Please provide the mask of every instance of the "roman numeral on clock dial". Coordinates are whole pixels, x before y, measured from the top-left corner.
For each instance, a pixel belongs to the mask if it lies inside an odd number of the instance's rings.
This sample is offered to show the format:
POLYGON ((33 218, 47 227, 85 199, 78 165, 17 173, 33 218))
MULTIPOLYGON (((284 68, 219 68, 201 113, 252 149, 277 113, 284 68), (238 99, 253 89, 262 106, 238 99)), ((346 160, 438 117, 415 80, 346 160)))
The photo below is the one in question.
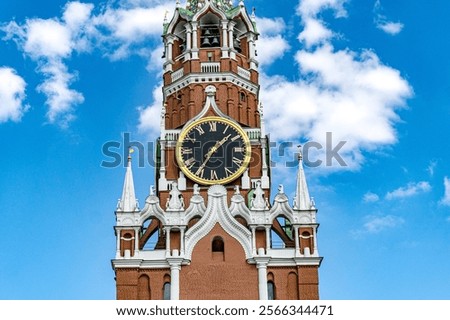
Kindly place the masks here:
POLYGON ((239 166, 241 166, 243 164, 243 160, 236 157, 233 157, 232 159, 233 163, 234 163, 239 166))
POLYGON ((181 154, 184 155, 186 155, 193 154, 193 149, 191 148, 182 148, 181 150, 181 154))
POLYGON ((231 176, 233 173, 230 169, 226 168, 225 169, 225 173, 227 177, 231 176))
POLYGON ((205 134, 205 132, 201 125, 200 125, 196 127, 195 126, 195 131, 196 129, 200 136, 201 135, 205 134))
POLYGON ((215 170, 211 170, 210 175, 210 180, 217 180, 219 179, 216 171, 215 170))

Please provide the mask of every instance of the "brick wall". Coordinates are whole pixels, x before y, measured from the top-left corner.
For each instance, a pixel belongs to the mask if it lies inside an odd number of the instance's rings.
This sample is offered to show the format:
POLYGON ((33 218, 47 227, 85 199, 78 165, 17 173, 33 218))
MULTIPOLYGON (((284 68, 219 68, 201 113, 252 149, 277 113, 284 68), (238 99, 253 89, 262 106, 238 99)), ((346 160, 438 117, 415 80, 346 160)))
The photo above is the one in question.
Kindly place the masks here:
POLYGON ((256 266, 247 263, 244 251, 239 242, 226 233, 220 225, 216 225, 208 235, 198 242, 193 252, 191 265, 182 267, 180 277, 180 298, 185 299, 204 300, 208 299, 215 300, 237 299, 241 300, 250 299, 258 299, 258 279, 256 266), (224 241, 224 259, 220 259, 213 257, 213 253, 211 248, 212 240, 219 235, 224 241))

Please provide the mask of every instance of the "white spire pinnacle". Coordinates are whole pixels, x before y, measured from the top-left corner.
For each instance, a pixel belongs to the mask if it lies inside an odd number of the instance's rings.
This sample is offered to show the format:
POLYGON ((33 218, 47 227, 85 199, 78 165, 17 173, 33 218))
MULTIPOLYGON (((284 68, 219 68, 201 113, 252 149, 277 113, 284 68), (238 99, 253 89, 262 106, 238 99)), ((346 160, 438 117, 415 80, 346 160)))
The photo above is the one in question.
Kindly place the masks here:
POLYGON ((303 164, 303 154, 302 156, 301 146, 299 146, 299 155, 298 159, 299 161, 299 165, 297 177, 296 192, 293 205, 294 209, 299 210, 309 210, 312 208, 311 199, 309 193, 305 175, 303 164))
POLYGON ((134 185, 132 170, 131 165, 131 154, 134 150, 130 148, 129 152, 127 168, 124 183, 123 189, 122 196, 119 202, 118 211, 127 212, 133 212, 138 209, 137 198, 136 200, 134 185))

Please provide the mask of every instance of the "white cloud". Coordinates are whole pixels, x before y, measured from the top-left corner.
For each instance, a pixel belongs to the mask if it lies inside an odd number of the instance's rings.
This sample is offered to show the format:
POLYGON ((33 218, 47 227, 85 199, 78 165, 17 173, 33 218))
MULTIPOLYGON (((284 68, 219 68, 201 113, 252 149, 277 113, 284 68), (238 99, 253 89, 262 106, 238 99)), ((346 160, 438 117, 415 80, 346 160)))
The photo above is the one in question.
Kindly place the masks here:
POLYGON ((388 34, 392 35, 396 35, 400 33, 403 30, 404 26, 405 25, 399 22, 383 21, 378 21, 376 25, 377 25, 377 28, 383 31, 388 34))
POLYGON ((56 58, 66 58, 72 53, 72 45, 70 29, 61 23, 52 19, 47 20, 37 19, 28 20, 24 28, 26 33, 26 37, 23 44, 25 52, 34 59, 45 58, 49 59, 56 58))
POLYGON ((405 223, 404 219, 400 217, 392 215, 369 215, 364 218, 365 222, 363 224, 358 230, 352 230, 351 235, 356 239, 360 238, 365 235, 372 234, 378 234, 389 229, 393 229, 398 227, 405 223))
POLYGON ((23 115, 29 107, 24 104, 26 83, 24 79, 18 75, 14 69, 6 67, 0 67, 0 123, 9 121, 10 120, 15 122, 20 121, 23 115))
POLYGON ((366 217, 367 221, 363 226, 363 230, 368 233, 376 234, 386 229, 394 228, 404 223, 405 222, 403 218, 391 215, 388 215, 384 216, 370 216, 366 217))
POLYGON ((49 107, 47 114, 48 121, 51 123, 58 123, 63 128, 67 128, 70 123, 74 118, 72 111, 74 106, 84 102, 84 98, 82 94, 74 90, 70 89, 70 84, 74 81, 74 76, 68 72, 67 67, 62 63, 58 61, 52 61, 39 68, 39 70, 46 78, 43 83, 38 86, 37 91, 43 93, 48 97, 46 102, 49 107))
POLYGON ((300 0, 297 10, 297 12, 301 17, 304 28, 299 36, 299 40, 305 44, 308 49, 313 46, 322 44, 332 38, 335 34, 331 30, 327 28, 325 24, 318 16, 320 12, 329 9, 334 11, 337 18, 347 17, 347 13, 344 6, 347 0, 300 0))
POLYGON ((153 95, 153 104, 144 108, 140 108, 139 112, 140 114, 139 119, 139 123, 138 127, 139 131, 147 134, 151 137, 160 136, 161 120, 162 98, 161 89, 162 91, 162 82, 160 85, 154 88, 153 95))
POLYGON ((431 186, 428 182, 422 181, 423 182, 414 183, 410 183, 405 187, 401 187, 393 191, 386 194, 386 199, 389 200, 401 199, 411 197, 416 195, 420 193, 425 193, 430 191, 431 190, 431 186))
POLYGON ((264 66, 272 64, 276 59, 281 58, 284 54, 289 48, 289 46, 286 41, 280 34, 276 36, 266 37, 262 36, 258 42, 257 46, 258 50, 258 59, 260 66, 264 66))
POLYGON ((305 42, 308 49, 314 45, 320 44, 328 40, 333 36, 333 32, 327 28, 325 26, 322 21, 316 19, 306 18, 304 22, 304 29, 299 36, 299 40, 305 42))
POLYGON ((284 21, 281 17, 275 18, 271 18, 257 17, 256 20, 257 27, 259 32, 266 35, 276 35, 284 32, 286 28, 285 22, 284 21))
POLYGON ((276 59, 281 58, 290 48, 288 42, 283 38, 281 34, 286 28, 284 21, 280 18, 268 19, 270 18, 257 18, 257 22, 258 30, 260 33, 260 37, 256 44, 258 53, 258 60, 261 66, 269 65, 273 63, 276 59))
POLYGON ((65 22, 66 28, 70 29, 71 35, 72 45, 73 49, 79 52, 84 52, 90 50, 92 46, 91 41, 92 43, 91 35, 94 31, 94 27, 92 23, 92 16, 94 5, 77 2, 69 2, 66 6, 62 18, 65 22))
MULTIPOLYGON (((295 61, 299 67, 299 80, 292 81, 280 76, 267 76, 261 73, 261 99, 266 107, 265 112, 268 130, 275 140, 308 140, 320 143, 323 148, 318 154, 325 158, 326 133, 331 131, 335 145, 342 140, 346 142, 339 153, 347 165, 346 169, 358 169, 364 160, 363 152, 372 150, 395 143, 397 138, 394 124, 400 120, 396 111, 406 106, 406 100, 412 96, 413 91, 409 84, 401 75, 399 71, 382 63, 377 55, 372 50, 364 50, 358 53, 349 49, 337 50, 332 45, 333 34, 317 16, 322 10, 333 9, 337 17, 345 17, 347 13, 343 7, 346 1, 330 0, 313 1, 309 0, 301 0, 298 9, 305 28, 298 38, 306 44, 305 49, 298 51, 295 56, 295 61), (307 31, 308 25, 321 26, 314 31, 307 31)), ((330 169, 340 169, 335 166, 330 169)))
POLYGON ((444 179, 444 189, 445 189, 443 198, 441 199, 440 204, 447 206, 450 206, 450 178, 446 177, 444 179))
POLYGON ((362 151, 374 149, 381 146, 391 144, 397 141, 394 125, 399 119, 395 111, 406 104, 405 100, 413 94, 410 86, 400 75, 398 71, 382 64, 377 56, 372 51, 365 51, 360 54, 347 50, 336 51, 329 43, 310 51, 302 50, 297 53, 296 60, 300 67, 301 80, 293 82, 280 77, 271 77, 261 76, 262 89, 261 98, 264 103, 268 129, 276 140, 291 139, 302 137, 308 140, 318 142, 326 148, 326 132, 332 132, 334 142, 347 141, 340 153, 350 168, 357 168, 363 160, 362 151))
POLYGON ((377 194, 371 192, 367 192, 363 197, 363 201, 367 203, 371 203, 379 201, 380 198, 379 197, 377 194))
POLYGON ((37 70, 43 75, 44 80, 37 88, 38 92, 45 94, 47 98, 46 103, 48 107, 47 118, 50 123, 56 123, 62 127, 67 127, 70 121, 74 119, 73 108, 84 101, 83 95, 69 87, 74 78, 73 74, 68 71, 65 61, 69 59, 74 51, 85 51, 88 46, 85 37, 85 30, 93 9, 93 4, 83 4, 79 2, 70 2, 65 5, 62 19, 53 18, 49 19, 27 19, 24 24, 20 25, 13 21, 1 29, 6 33, 6 39, 14 39, 20 48, 27 55, 37 62, 38 66, 37 70))
POLYGON ((111 60, 119 60, 124 59, 133 54, 147 53, 148 50, 141 51, 143 48, 147 49, 156 43, 149 43, 148 39, 159 39, 162 33, 164 17, 167 10, 173 11, 174 7, 174 3, 163 3, 160 1, 141 1, 133 3, 137 1, 131 1, 118 8, 111 6, 106 7, 104 11, 93 18, 92 22, 96 29, 92 34, 105 53, 111 60), (138 6, 143 4, 144 7, 138 6))
POLYGON ((63 19, 68 27, 73 30, 77 28, 85 26, 91 17, 92 11, 94 8, 94 4, 88 4, 77 2, 69 2, 66 6, 65 10, 63 14, 63 19))
MULTIPOLYGON (((146 7, 151 7, 162 4, 167 4, 168 0, 120 0, 120 6, 124 8, 146 7)), ((172 5, 170 2, 168 5, 172 5)))
POLYGON ((331 9, 335 11, 336 17, 346 17, 347 13, 343 5, 348 1, 346 0, 300 0, 299 7, 298 5, 297 11, 302 18, 309 17, 314 17, 318 15, 322 11, 327 9, 331 9))
POLYGON ((147 70, 150 72, 155 72, 155 70, 158 74, 157 77, 162 78, 164 71, 163 66, 164 60, 160 57, 163 55, 164 51, 164 46, 162 43, 160 46, 155 49, 151 50, 144 50, 147 52, 142 51, 140 55, 142 56, 146 56, 148 59, 147 70))
POLYGON ((397 22, 389 21, 386 16, 385 16, 381 13, 383 9, 380 0, 377 0, 375 4, 374 9, 375 19, 374 19, 376 27, 381 30, 388 34, 393 36, 398 34, 403 30, 404 26, 404 24, 400 22, 397 22))
MULTIPOLYGON (((94 5, 89 3, 83 3, 76 1, 67 3, 60 18, 40 19, 28 19, 22 24, 17 24, 14 20, 0 29, 6 33, 4 40, 13 39, 21 50, 38 64, 37 70, 44 78, 43 82, 37 87, 38 92, 43 93, 47 98, 46 103, 48 107, 47 118, 49 123, 56 123, 62 127, 67 127, 75 117, 74 111, 76 105, 83 103, 84 98, 82 93, 70 88, 71 84, 76 80, 75 72, 70 72, 67 64, 74 52, 80 53, 89 51, 94 47, 98 47, 107 56, 114 60, 126 58, 132 54, 142 55, 147 58, 160 55, 161 47, 154 49, 157 53, 149 48, 149 37, 159 37, 162 31, 162 26, 165 10, 174 7, 174 4, 167 4, 162 1, 122 1, 118 7, 113 7, 112 3, 107 4, 99 14, 93 15, 94 5)), ((152 58, 151 63, 156 59, 152 58)))
POLYGON ((149 36, 160 36, 162 31, 162 26, 165 12, 168 7, 160 5, 154 8, 143 8, 121 9, 108 8, 104 13, 95 18, 95 24, 107 29, 113 38, 117 39, 121 39, 127 42, 138 42, 142 40, 142 38, 149 36))
POLYGON ((437 166, 437 161, 435 160, 431 161, 430 161, 429 165, 426 170, 427 170, 428 174, 429 172, 430 177, 433 177, 434 175, 435 170, 437 166))

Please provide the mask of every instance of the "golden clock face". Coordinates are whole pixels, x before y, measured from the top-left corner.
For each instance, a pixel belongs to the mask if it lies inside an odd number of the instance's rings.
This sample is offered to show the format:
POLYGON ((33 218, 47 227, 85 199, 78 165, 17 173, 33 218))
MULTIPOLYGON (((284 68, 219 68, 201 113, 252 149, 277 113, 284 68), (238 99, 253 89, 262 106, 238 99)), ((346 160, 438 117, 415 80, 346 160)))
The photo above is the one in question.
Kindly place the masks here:
POLYGON ((185 176, 198 183, 206 185, 221 184, 227 184, 238 178, 247 169, 251 156, 251 147, 249 139, 247 135, 243 129, 232 121, 218 117, 207 117, 191 123, 181 134, 177 143, 176 150, 176 157, 178 164, 185 176))

